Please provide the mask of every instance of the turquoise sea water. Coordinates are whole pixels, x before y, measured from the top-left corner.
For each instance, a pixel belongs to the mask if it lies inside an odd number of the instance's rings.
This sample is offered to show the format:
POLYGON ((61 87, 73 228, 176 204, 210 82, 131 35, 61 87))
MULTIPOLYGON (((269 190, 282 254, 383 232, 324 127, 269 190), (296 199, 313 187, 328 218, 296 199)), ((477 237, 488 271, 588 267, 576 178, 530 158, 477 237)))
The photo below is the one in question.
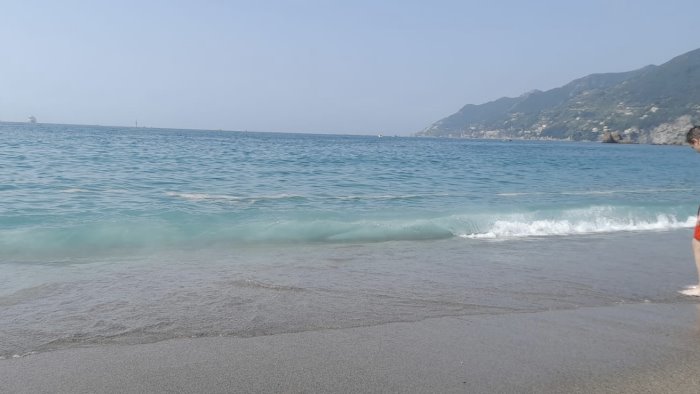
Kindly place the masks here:
POLYGON ((552 259, 578 249, 578 258, 592 249, 637 234, 658 238, 661 230, 672 244, 693 226, 700 188, 691 169, 699 160, 689 147, 556 142, 451 140, 419 138, 285 134, 2 123, 0 133, 0 357, 76 344, 116 341, 139 342, 191 335, 248 335, 380 323, 454 314, 533 310, 672 297, 666 289, 652 288, 646 292, 623 286, 592 287, 598 276, 552 259), (533 279, 542 295, 530 294, 533 279), (546 261, 547 270, 531 261, 546 261))

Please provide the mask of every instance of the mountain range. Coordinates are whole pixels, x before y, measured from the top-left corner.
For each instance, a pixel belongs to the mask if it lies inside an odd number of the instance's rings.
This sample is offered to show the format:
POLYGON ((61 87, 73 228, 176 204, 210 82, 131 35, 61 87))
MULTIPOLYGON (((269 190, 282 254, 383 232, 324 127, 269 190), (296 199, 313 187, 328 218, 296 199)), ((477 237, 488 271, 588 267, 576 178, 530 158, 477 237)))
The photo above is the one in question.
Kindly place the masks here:
POLYGON ((481 105, 467 104, 456 113, 434 123, 416 135, 421 136, 476 138, 559 139, 591 141, 666 144, 684 143, 685 134, 692 125, 700 122, 700 48, 674 58, 660 66, 650 65, 634 71, 614 73, 592 74, 575 80, 563 86, 545 91, 535 90, 514 98, 504 97, 481 105))

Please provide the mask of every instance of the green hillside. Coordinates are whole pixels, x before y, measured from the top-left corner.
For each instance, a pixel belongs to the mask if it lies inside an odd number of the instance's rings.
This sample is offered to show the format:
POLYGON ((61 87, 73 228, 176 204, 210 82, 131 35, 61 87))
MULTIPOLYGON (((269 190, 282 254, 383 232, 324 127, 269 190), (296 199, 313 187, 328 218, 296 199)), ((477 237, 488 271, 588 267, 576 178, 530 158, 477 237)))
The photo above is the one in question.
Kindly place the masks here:
POLYGON ((613 138, 620 142, 670 144, 683 142, 685 132, 693 123, 700 123, 700 49, 679 56, 660 66, 648 66, 634 71, 618 73, 594 74, 573 81, 561 87, 545 91, 533 91, 516 98, 503 98, 480 105, 466 105, 456 113, 436 122, 416 135, 425 136, 479 138, 569 139, 594 141, 613 138))

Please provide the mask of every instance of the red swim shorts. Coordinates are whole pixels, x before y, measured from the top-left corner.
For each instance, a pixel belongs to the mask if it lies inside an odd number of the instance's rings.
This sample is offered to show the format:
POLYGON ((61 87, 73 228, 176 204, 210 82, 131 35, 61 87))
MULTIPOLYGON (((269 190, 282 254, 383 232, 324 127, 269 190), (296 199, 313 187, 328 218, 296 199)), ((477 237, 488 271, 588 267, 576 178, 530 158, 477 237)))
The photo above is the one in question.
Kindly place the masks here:
POLYGON ((694 232, 694 239, 700 241, 700 207, 699 207, 697 216, 695 229, 694 232))

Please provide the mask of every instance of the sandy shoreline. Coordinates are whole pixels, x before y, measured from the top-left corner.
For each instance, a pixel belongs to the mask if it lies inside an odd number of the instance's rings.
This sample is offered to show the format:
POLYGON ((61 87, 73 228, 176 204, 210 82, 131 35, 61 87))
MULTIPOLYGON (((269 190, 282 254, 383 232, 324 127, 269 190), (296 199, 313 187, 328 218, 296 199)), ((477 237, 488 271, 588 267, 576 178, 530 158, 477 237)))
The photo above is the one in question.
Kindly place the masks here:
POLYGON ((394 323, 368 327, 315 331, 246 338, 212 338, 178 339, 143 345, 116 345, 69 349, 37 354, 18 359, 0 360, 0 391, 9 393, 168 392, 196 393, 255 392, 561 392, 697 393, 700 388, 700 304, 641 304, 531 313, 436 318, 412 323, 394 323))

